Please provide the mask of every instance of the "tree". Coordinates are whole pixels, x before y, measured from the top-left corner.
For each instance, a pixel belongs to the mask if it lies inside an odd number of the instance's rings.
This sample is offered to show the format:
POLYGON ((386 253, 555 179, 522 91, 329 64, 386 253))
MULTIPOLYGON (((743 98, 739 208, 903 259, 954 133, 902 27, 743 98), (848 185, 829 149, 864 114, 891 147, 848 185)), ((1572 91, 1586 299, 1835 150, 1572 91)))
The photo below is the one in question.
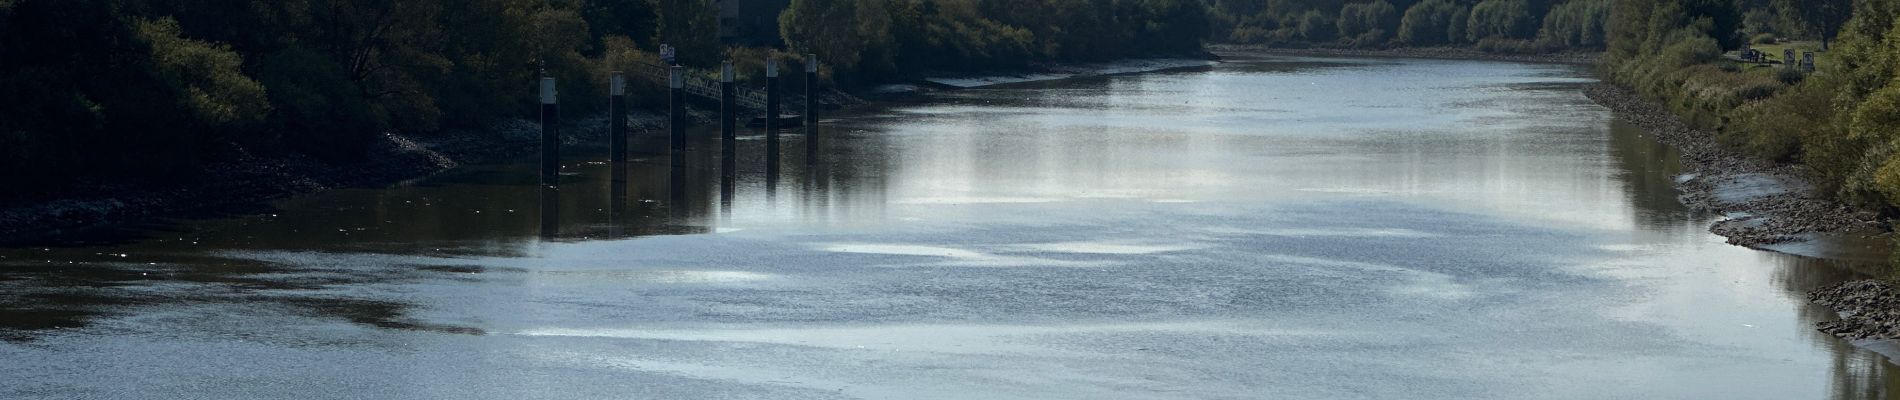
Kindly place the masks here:
POLYGON ((1572 0, 1550 10, 1545 18, 1539 35, 1543 40, 1575 48, 1600 48, 1604 45, 1605 25, 1609 17, 1611 0, 1572 0))
POLYGON ((721 62, 722 48, 719 42, 716 16, 709 1, 701 0, 654 0, 657 5, 656 10, 659 16, 654 42, 668 44, 677 49, 681 64, 701 67, 713 67, 721 62))
POLYGON ((1853 0, 1776 0, 1774 6, 1782 15, 1790 17, 1802 27, 1804 32, 1822 41, 1823 49, 1827 49, 1831 41, 1839 35, 1841 29, 1853 15, 1853 0))
POLYGON ((1335 23, 1317 10, 1310 10, 1300 16, 1298 30, 1301 37, 1313 42, 1333 41, 1337 33, 1335 23))
POLYGON ((1537 25, 1528 0, 1485 0, 1472 7, 1468 19, 1468 40, 1475 42, 1487 38, 1527 39, 1535 36, 1537 25))
POLYGON ((251 127, 260 121, 269 109, 264 86, 242 73, 242 58, 224 45, 182 38, 176 21, 171 19, 138 22, 137 34, 150 48, 156 76, 176 94, 181 107, 191 112, 194 118, 204 123, 206 127, 230 131, 251 127))
POLYGON ((1381 43, 1385 41, 1388 34, 1398 30, 1400 21, 1396 9, 1389 3, 1383 0, 1379 0, 1371 3, 1357 3, 1345 5, 1341 10, 1337 25, 1340 36, 1362 42, 1375 43, 1381 43))
POLYGON ((1462 29, 1457 29, 1458 34, 1453 34, 1454 28, 1462 28, 1467 22, 1464 17, 1464 8, 1450 0, 1427 0, 1408 9, 1401 20, 1397 39, 1400 43, 1416 46, 1428 46, 1454 43, 1463 39, 1462 29))
POLYGON ((780 17, 781 32, 788 45, 796 51, 817 54, 828 63, 851 71, 887 71, 894 68, 891 33, 891 15, 886 6, 887 0, 793 0, 790 6, 780 17), (866 55, 875 56, 867 59, 866 55))

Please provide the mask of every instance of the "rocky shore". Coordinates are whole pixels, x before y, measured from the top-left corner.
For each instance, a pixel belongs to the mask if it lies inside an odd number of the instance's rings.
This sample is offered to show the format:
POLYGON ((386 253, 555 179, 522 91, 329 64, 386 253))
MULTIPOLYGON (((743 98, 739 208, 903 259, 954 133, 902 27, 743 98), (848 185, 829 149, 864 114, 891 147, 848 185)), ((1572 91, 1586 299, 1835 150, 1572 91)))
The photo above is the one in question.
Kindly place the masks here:
POLYGON ((1393 57, 1439 59, 1506 61, 1514 62, 1572 64, 1594 64, 1600 57, 1601 53, 1593 52, 1572 52, 1537 54, 1511 54, 1486 52, 1466 47, 1433 47, 1377 49, 1301 48, 1285 48, 1254 45, 1241 45, 1221 44, 1209 46, 1210 50, 1217 53, 1228 52, 1253 52, 1273 54, 1322 57, 1393 57))
POLYGON ((1714 133, 1693 128, 1672 113, 1632 91, 1612 85, 1599 83, 1586 87, 1585 94, 1599 104, 1616 111, 1619 117, 1653 135, 1660 141, 1678 149, 1688 172, 1677 179, 1683 202, 1693 208, 1719 213, 1729 217, 1711 227, 1711 231, 1727 238, 1729 243, 1753 248, 1804 240, 1814 234, 1877 235, 1887 231, 1887 223, 1874 213, 1855 209, 1817 194, 1810 188, 1810 171, 1799 165, 1771 163, 1741 154, 1716 143, 1714 133))
MULTIPOLYGON (((1869 211, 1857 210, 1814 194, 1808 183, 1811 172, 1800 166, 1766 162, 1734 152, 1714 142, 1713 133, 1692 128, 1670 113, 1631 91, 1608 84, 1594 84, 1585 93, 1596 102, 1617 111, 1619 116, 1679 150, 1689 171, 1677 181, 1686 205, 1724 214, 1729 217, 1711 227, 1711 232, 1728 238, 1728 243, 1756 248, 1810 239, 1814 234, 1889 236, 1890 222, 1869 211)), ((1900 287, 1887 280, 1871 279, 1844 283, 1809 293, 1809 300, 1838 312, 1840 320, 1818 323, 1818 330, 1848 340, 1900 340, 1900 287)))
POLYGON ((1900 339, 1900 292, 1891 281, 1880 280, 1862 280, 1843 284, 1809 293, 1810 301, 1833 309, 1841 316, 1839 320, 1819 323, 1819 330, 1849 340, 1891 340, 1900 339))

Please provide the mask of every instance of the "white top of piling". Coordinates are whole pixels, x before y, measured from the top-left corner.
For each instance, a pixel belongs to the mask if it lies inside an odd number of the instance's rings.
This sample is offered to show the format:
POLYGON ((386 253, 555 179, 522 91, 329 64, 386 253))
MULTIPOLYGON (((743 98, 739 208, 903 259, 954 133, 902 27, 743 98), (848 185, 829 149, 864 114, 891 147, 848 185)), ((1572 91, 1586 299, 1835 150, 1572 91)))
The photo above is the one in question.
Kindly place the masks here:
POLYGON ((816 73, 818 70, 818 63, 817 58, 815 54, 807 54, 805 62, 805 71, 809 73, 816 73))
POLYGON ((557 93, 556 90, 556 82, 555 78, 549 77, 543 77, 540 82, 540 97, 542 104, 549 105, 556 104, 557 93))
POLYGON ((779 76, 776 60, 768 59, 766 62, 766 76, 774 78, 779 76))
POLYGON ((616 71, 612 73, 610 80, 611 95, 616 96, 620 96, 625 95, 626 83, 624 73, 616 71))
POLYGON ((685 88, 684 87, 683 67, 677 66, 673 66, 670 70, 669 78, 670 88, 677 89, 685 88))
POLYGON ((722 68, 721 83, 731 83, 735 82, 735 76, 732 61, 727 61, 722 64, 722 68))

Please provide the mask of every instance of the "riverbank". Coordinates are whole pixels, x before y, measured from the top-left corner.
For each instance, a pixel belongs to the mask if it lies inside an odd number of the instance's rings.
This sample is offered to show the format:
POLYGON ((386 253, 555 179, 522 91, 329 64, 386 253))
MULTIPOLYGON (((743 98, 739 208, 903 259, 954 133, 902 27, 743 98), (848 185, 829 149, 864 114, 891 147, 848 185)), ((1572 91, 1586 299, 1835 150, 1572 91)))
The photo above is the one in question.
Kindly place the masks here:
POLYGON ((1772 246, 1811 240, 1818 235, 1885 235, 1888 223, 1874 213, 1855 209, 1815 193, 1810 182, 1811 172, 1801 165, 1772 163, 1742 154, 1715 142, 1714 133, 1694 128, 1674 114, 1634 92, 1608 83, 1588 85, 1584 93, 1597 103, 1615 111, 1620 118, 1639 127, 1680 152, 1687 171, 1676 179, 1682 200, 1689 207, 1722 214, 1729 217, 1711 227, 1710 231, 1728 239, 1728 243, 1763 250, 1782 251, 1787 248, 1772 246))
POLYGON ((1323 57, 1386 57, 1464 60, 1477 60, 1556 64, 1594 64, 1601 57, 1601 52, 1571 52, 1536 54, 1510 54, 1486 52, 1467 47, 1424 47, 1418 48, 1406 47, 1383 49, 1296 48, 1275 47, 1256 45, 1217 44, 1208 46, 1212 52, 1251 52, 1284 55, 1323 57))
MULTIPOLYGON (((461 165, 487 162, 531 154, 539 145, 539 124, 533 121, 511 120, 482 131, 457 131, 423 135, 387 134, 377 140, 360 160, 335 162, 298 155, 283 157, 249 157, 205 166, 196 176, 162 183, 119 182, 82 185, 60 192, 0 205, 0 244, 19 244, 112 226, 172 216, 208 215, 246 209, 268 201, 342 188, 379 186, 425 177, 461 165)), ((1218 62, 1208 59, 1182 58, 1145 58, 1102 63, 1051 64, 1029 72, 948 78, 937 84, 955 89, 1012 83, 1147 72, 1207 66, 1218 62)), ((563 131, 563 145, 605 141, 605 114, 579 120, 563 131)), ((630 135, 663 134, 665 115, 638 109, 629 119, 630 135)), ((865 98, 904 97, 905 93, 850 93, 833 90, 823 94, 824 103, 849 107, 868 103, 865 98)), ((687 111, 696 124, 714 124, 717 111, 689 105, 687 111)), ((908 94, 927 89, 912 86, 908 94)))
MULTIPOLYGON (((387 134, 377 140, 360 160, 340 162, 323 161, 304 156, 273 158, 251 157, 207 166, 199 175, 176 182, 153 184, 135 182, 92 185, 14 205, 0 206, 0 243, 29 243, 34 240, 59 237, 113 225, 137 222, 170 216, 212 214, 247 209, 263 202, 341 188, 379 186, 428 176, 464 164, 489 162, 532 153, 539 145, 540 124, 524 120, 505 121, 483 131, 451 131, 428 136, 387 134)), ((563 131, 563 145, 605 141, 605 115, 579 120, 563 131)), ((629 119, 631 135, 657 135, 664 127, 665 115, 637 110, 629 119)), ((712 121, 704 112, 697 112, 694 119, 712 121)))
POLYGON ((1100 63, 1065 64, 1049 66, 1035 71, 1018 73, 939 76, 924 78, 924 82, 935 85, 953 88, 964 89, 1018 83, 1070 79, 1082 77, 1145 73, 1190 68, 1200 68, 1215 65, 1219 61, 1203 58, 1142 58, 1100 63))
MULTIPOLYGON (((1821 237, 1875 239, 1870 241, 1885 243, 1891 239, 1891 221, 1865 210, 1859 210, 1819 196, 1811 188, 1810 171, 1800 165, 1771 163, 1737 153, 1714 142, 1714 133, 1693 128, 1674 115, 1630 90, 1600 82, 1585 89, 1587 96, 1681 152, 1687 173, 1677 179, 1683 202, 1692 207, 1719 213, 1729 217, 1713 225, 1709 231, 1728 238, 1728 243, 1770 251, 1788 251, 1790 244, 1815 240, 1821 237)), ((1808 293, 1808 300, 1836 311, 1841 319, 1818 323, 1817 330, 1854 342, 1900 340, 1900 288, 1888 280, 1874 279, 1849 282, 1808 293)), ((1810 256, 1828 256, 1821 254, 1800 254, 1810 256)))

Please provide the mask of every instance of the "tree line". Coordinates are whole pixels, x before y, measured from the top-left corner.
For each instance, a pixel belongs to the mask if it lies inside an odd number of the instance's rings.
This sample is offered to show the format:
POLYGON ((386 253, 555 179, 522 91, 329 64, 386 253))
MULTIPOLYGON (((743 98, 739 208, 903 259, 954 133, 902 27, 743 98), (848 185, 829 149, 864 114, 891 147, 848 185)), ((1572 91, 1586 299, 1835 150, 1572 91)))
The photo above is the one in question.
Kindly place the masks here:
POLYGON ((1510 52, 1542 52, 1569 49, 1597 49, 1605 46, 1605 30, 1612 0, 1384 0, 1362 1, 1332 0, 1215 0, 1210 13, 1214 22, 1211 38, 1228 42, 1285 46, 1317 46, 1366 48, 1444 46, 1476 46, 1487 51, 1510 52))
MULTIPOLYGON (((0 90, 9 95, 0 104, 0 181, 12 196, 74 180, 186 176, 207 161, 294 155, 348 161, 386 132, 422 134, 452 129, 479 129, 498 119, 531 116, 535 78, 549 75, 560 80, 564 110, 585 115, 601 109, 607 72, 658 62, 652 50, 664 43, 678 47, 680 63, 709 69, 725 59, 739 63, 742 79, 755 79, 765 59, 779 59, 792 68, 805 52, 822 55, 824 75, 847 87, 937 73, 1025 67, 1047 62, 1106 60, 1141 55, 1199 53, 1204 41, 1340 47, 1469 46, 1495 51, 1604 50, 1604 76, 1667 102, 1702 125, 1724 127, 1725 136, 1770 158, 1810 161, 1850 197, 1900 205, 1900 164, 1888 168, 1881 110, 1892 110, 1885 84, 1892 75, 1885 36, 1893 18, 1890 1, 1797 0, 793 0, 780 18, 784 47, 731 48, 719 44, 714 6, 705 0, 0 0, 0 90), (1813 77, 1724 63, 1722 52, 1787 36, 1834 43, 1823 72, 1813 77)), ((658 86, 635 85, 636 94, 658 92, 658 86)))
POLYGON ((565 111, 584 115, 601 109, 607 72, 657 62, 654 51, 662 43, 679 48, 679 63, 708 69, 729 58, 741 64, 744 79, 755 78, 764 59, 798 60, 797 54, 822 53, 828 77, 844 77, 849 85, 943 71, 1029 66, 1038 62, 1109 59, 1140 54, 1198 52, 1207 29, 1205 5, 1196 0, 796 0, 782 18, 787 47, 734 49, 718 43, 715 3, 703 0, 0 0, 0 91, 9 99, 0 103, 0 184, 9 188, 0 197, 25 194, 81 180, 154 179, 188 176, 207 162, 255 157, 303 156, 349 161, 387 132, 423 134, 451 129, 479 129, 498 119, 527 116, 534 111, 532 86, 540 75, 559 79, 565 111))

